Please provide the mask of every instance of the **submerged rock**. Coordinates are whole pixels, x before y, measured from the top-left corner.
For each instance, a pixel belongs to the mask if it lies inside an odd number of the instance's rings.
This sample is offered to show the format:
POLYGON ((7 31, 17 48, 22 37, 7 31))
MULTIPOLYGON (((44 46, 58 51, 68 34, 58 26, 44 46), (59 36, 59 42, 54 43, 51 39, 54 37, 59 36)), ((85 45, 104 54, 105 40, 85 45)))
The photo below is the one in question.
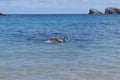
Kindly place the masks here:
POLYGON ((0 16, 7 16, 5 14, 1 13, 0 12, 0 16))
POLYGON ((105 9, 105 14, 120 14, 120 8, 117 8, 109 7, 105 9))
POLYGON ((95 9, 90 9, 89 12, 89 14, 104 14, 102 12, 95 9))

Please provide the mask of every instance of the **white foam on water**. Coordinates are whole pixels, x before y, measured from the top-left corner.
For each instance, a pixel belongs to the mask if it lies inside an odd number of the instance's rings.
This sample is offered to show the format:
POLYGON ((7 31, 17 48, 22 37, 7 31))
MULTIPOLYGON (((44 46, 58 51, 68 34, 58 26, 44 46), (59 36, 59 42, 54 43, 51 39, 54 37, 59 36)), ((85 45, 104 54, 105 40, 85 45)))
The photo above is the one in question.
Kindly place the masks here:
POLYGON ((45 41, 45 43, 52 43, 54 42, 50 40, 46 40, 48 41, 45 41))

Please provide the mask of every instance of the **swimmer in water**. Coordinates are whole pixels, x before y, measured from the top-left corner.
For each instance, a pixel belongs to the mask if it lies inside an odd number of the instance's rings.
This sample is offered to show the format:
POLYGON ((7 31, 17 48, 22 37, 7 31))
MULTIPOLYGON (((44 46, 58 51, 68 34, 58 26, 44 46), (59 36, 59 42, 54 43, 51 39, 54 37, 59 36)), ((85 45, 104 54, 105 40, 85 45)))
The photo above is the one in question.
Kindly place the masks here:
POLYGON ((50 40, 53 42, 64 43, 68 41, 70 39, 67 37, 62 38, 64 39, 56 38, 51 38, 50 40))

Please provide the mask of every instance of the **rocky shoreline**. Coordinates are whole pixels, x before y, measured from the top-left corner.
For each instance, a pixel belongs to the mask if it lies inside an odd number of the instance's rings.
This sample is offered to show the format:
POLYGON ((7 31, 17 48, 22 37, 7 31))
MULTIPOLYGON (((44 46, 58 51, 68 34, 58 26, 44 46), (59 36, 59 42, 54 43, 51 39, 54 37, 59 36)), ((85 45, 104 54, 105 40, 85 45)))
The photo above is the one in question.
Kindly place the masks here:
POLYGON ((92 15, 97 14, 120 14, 120 8, 109 7, 107 8, 106 8, 104 13, 100 11, 95 9, 91 9, 89 10, 89 14, 94 14, 92 15))
MULTIPOLYGON (((100 10, 95 9, 91 8, 93 9, 89 9, 89 13, 87 14, 94 14, 92 15, 99 14, 120 14, 120 8, 109 7, 105 8, 105 11, 104 12, 98 11, 100 10)), ((6 16, 6 14, 0 13, 0 16, 6 16)))

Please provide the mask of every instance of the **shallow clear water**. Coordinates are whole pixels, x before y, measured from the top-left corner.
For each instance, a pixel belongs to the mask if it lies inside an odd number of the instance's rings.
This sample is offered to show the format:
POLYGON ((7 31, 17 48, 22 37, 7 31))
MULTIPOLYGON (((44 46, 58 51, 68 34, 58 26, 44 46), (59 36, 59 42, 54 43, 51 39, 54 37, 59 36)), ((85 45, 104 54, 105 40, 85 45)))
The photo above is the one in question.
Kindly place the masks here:
POLYGON ((10 15, 8 16, 0 17, 0 80, 119 80, 120 78, 120 23, 120 15, 10 15), (68 41, 70 42, 58 44, 60 43, 54 43, 50 44, 45 42, 46 41, 53 37, 63 38, 64 36, 68 36, 72 40, 68 41))

